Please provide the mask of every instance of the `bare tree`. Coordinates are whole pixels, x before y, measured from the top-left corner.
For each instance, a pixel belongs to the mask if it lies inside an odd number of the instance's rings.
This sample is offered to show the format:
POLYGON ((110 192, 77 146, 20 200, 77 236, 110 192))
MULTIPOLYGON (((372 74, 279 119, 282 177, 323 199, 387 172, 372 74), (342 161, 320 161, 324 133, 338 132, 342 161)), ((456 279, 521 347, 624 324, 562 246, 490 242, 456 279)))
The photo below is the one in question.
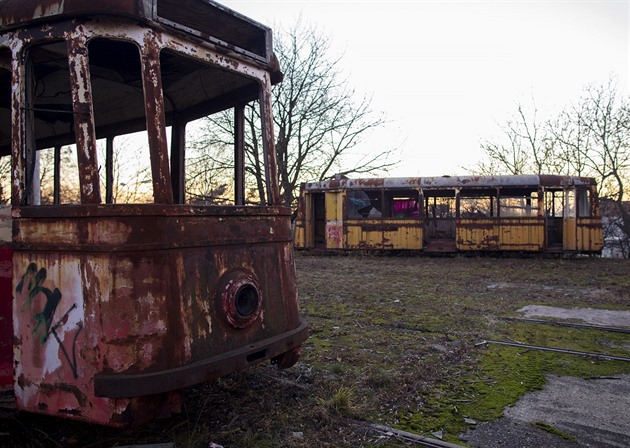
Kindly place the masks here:
MULTIPOLYGON (((280 191, 284 203, 291 206, 296 198, 300 181, 330 179, 335 173, 344 175, 383 172, 398 162, 391 159, 393 148, 386 148, 353 161, 348 158, 371 130, 386 123, 382 116, 372 111, 370 96, 359 95, 342 75, 340 65, 342 57, 330 57, 330 40, 315 29, 298 21, 292 29, 276 33, 275 48, 285 80, 273 88, 273 106, 280 191)), ((232 143, 232 114, 224 113, 209 117, 200 140, 203 150, 197 144, 197 150, 205 153, 216 164, 225 159, 220 155, 230 152, 222 150, 232 143)), ((247 169, 256 181, 255 187, 263 198, 263 158, 261 153, 258 108, 253 105, 246 108, 246 125, 249 136, 246 143, 247 159, 247 169)))
POLYGON ((630 179, 630 103, 628 99, 618 97, 615 81, 611 79, 607 84, 588 86, 577 102, 564 110, 555 118, 542 123, 537 122, 535 113, 529 120, 519 104, 516 120, 511 120, 501 127, 505 141, 497 143, 491 140, 484 141, 481 145, 489 161, 479 163, 474 172, 486 174, 508 173, 519 174, 529 171, 539 174, 545 173, 587 176, 597 178, 600 198, 613 204, 615 216, 605 220, 605 233, 612 236, 607 244, 616 244, 627 257, 630 244, 630 213, 625 200, 625 187, 630 179))
POLYGON ((481 144, 481 148, 485 153, 487 161, 479 163, 472 171, 482 174, 495 174, 500 172, 517 175, 529 173, 540 174, 544 173, 557 172, 559 168, 557 161, 554 155, 554 141, 547 136, 545 123, 538 121, 538 109, 533 105, 533 111, 529 113, 522 104, 518 104, 516 115, 501 126, 502 138, 497 141, 486 139, 481 144))

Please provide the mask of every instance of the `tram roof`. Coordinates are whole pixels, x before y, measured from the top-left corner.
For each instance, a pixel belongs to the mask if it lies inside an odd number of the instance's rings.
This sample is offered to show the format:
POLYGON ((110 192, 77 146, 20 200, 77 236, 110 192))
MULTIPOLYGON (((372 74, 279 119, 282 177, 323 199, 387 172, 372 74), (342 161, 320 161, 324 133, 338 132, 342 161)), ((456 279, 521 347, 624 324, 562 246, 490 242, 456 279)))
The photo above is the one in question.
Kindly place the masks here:
POLYGON ((364 189, 377 188, 407 189, 414 188, 463 188, 528 187, 541 185, 546 186, 580 186, 595 185, 594 178, 571 176, 551 175, 499 175, 495 176, 455 176, 390 178, 336 179, 324 181, 304 183, 304 190, 364 189))
POLYGON ((159 28, 164 27, 187 33, 237 52, 247 55, 268 63, 273 61, 271 34, 270 28, 246 17, 212 0, 0 0, 0 32, 38 21, 59 21, 77 17, 101 16, 105 15, 132 18, 159 28))

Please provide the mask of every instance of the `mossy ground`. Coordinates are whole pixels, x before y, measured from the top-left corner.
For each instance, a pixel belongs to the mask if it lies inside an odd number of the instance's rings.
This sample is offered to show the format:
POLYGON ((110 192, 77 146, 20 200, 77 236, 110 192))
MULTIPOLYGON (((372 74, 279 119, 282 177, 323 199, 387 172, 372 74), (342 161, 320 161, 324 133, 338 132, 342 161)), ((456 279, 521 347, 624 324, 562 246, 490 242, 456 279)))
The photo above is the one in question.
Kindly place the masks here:
POLYGON ((61 446, 109 447, 118 444, 177 441, 177 447, 208 446, 209 440, 227 447, 387 447, 408 446, 403 442, 370 431, 367 421, 426 435, 440 431, 444 439, 459 443, 457 435, 473 424, 495 419, 524 393, 541 388, 547 375, 607 376, 630 372, 630 363, 613 362, 495 345, 478 345, 484 339, 499 339, 630 357, 630 335, 505 321, 504 317, 516 316, 516 310, 527 304, 630 310, 630 262, 592 258, 570 260, 340 256, 314 256, 298 253, 296 260, 302 314, 310 324, 310 337, 303 347, 300 363, 284 372, 267 365, 187 390, 186 413, 135 431, 111 431, 79 424, 59 425, 59 420, 19 416, 11 420, 0 419, 0 431, 30 436, 30 446, 54 446, 40 433, 53 440, 66 440, 61 446))

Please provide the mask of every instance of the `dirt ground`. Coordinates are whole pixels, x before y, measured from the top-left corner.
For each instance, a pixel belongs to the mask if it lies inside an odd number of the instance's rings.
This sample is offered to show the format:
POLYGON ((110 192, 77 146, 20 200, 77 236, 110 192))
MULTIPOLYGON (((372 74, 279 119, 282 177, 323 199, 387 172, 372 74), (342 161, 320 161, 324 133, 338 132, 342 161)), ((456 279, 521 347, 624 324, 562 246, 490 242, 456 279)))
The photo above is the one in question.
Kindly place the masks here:
MULTIPOLYGON (((413 446, 413 442, 395 437, 394 433, 374 430, 373 423, 456 444, 473 446, 473 439, 462 435, 497 419, 527 393, 542 390, 550 377, 611 378, 630 373, 630 363, 486 344, 485 340, 506 340, 630 358, 630 335, 538 324, 504 319, 523 316, 516 311, 528 305, 605 310, 630 310, 630 262, 596 258, 560 259, 383 257, 367 256, 319 256, 297 253, 296 264, 302 314, 310 325, 310 338, 303 347, 301 361, 292 368, 281 372, 267 364, 188 390, 184 413, 134 430, 114 430, 51 418, 16 413, 0 408, 0 446, 63 447, 106 447, 172 442, 178 447, 208 447, 211 443, 225 447, 386 447, 413 446)), ((570 431, 545 420, 529 425, 554 440, 576 443, 570 431)))

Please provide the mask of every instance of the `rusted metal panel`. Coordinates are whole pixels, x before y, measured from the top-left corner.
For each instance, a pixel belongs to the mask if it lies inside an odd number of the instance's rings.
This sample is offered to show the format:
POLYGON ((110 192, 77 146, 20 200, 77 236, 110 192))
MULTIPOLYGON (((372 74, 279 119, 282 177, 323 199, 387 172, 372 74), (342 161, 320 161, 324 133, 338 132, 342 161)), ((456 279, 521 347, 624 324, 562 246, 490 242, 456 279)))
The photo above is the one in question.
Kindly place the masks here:
POLYGON ((5 242, 0 241, 0 391, 12 390, 13 386, 13 334, 12 311, 12 248, 5 242))
POLYGON ((240 214, 228 206, 219 213, 201 214, 204 208, 160 207, 169 215, 160 220, 142 214, 143 206, 75 206, 76 217, 64 207, 36 208, 26 207, 14 213, 17 228, 14 279, 15 294, 14 311, 16 350, 16 399, 20 409, 111 425, 122 425, 138 417, 134 412, 157 400, 167 400, 167 392, 287 353, 290 359, 306 336, 306 328, 298 313, 288 211, 281 207, 240 214), (259 305, 251 321, 234 323, 230 318, 229 295, 239 291, 244 282, 256 291, 259 305), (35 217, 47 213, 49 220, 35 217), (133 395, 135 387, 142 383, 142 387, 133 395), (143 381, 152 378, 165 381, 143 381), (145 399, 136 398, 149 393, 145 399))
POLYGON ((148 0, 92 0, 88 2, 81 0, 0 0, 0 28, 5 27, 15 26, 35 20, 39 20, 87 14, 92 14, 96 13, 125 15, 141 17, 145 17, 143 6, 148 0))
MULTIPOLYGON (((267 86, 279 76, 267 72, 272 65, 247 59, 236 53, 222 51, 211 45, 185 39, 168 29, 157 32, 141 24, 122 18, 92 20, 86 17, 81 19, 57 22, 50 26, 8 30, 0 37, 6 39, 17 56, 13 76, 14 95, 24 93, 24 56, 19 48, 28 42, 62 40, 66 40, 68 35, 73 35, 77 43, 82 39, 112 39, 118 41, 133 42, 147 54, 155 55, 158 45, 160 50, 168 49, 181 56, 181 61, 196 61, 214 66, 215 70, 206 70, 196 83, 177 84, 178 93, 168 92, 176 103, 163 112, 170 125, 176 111, 178 119, 188 121, 231 107, 235 101, 249 101, 259 97, 259 84, 267 86), (232 77, 230 83, 220 82, 228 73, 241 75, 232 77), (200 83, 203 87, 204 95, 199 95, 200 83)), ((130 109, 128 100, 130 85, 115 78, 107 79, 108 91, 100 94, 106 94, 110 108, 101 108, 96 131, 100 138, 144 130, 146 126, 144 103, 151 107, 154 101, 139 101, 140 107, 130 109), (113 108, 114 104, 120 104, 122 109, 113 108), (120 88, 115 88, 116 83, 120 83, 120 88)), ((38 128, 37 143, 40 148, 74 143, 74 134, 56 124, 38 128)), ((160 67, 165 78, 172 80, 179 76, 178 68, 181 64, 173 63, 164 73, 165 67, 160 67)), ((46 88, 53 92, 68 90, 56 84, 57 79, 46 79, 46 88)), ((45 73, 52 72, 53 64, 60 64, 56 59, 51 59, 50 66, 41 67, 45 73)), ((8 140, 0 148, 0 154, 9 153, 8 140)), ((21 123, 13 119, 13 131, 21 123)), ((114 61, 118 55, 113 51, 110 56, 114 61)), ((267 132, 272 135, 273 129, 269 128, 267 132)), ((131 74, 122 72, 123 77, 131 74)), ((77 48, 78 52, 88 52, 77 48)))
POLYGON ((104 15, 133 18, 160 28, 168 28, 176 32, 194 36, 212 44, 226 52, 235 52, 264 63, 273 69, 275 83, 281 79, 281 74, 272 50, 272 34, 269 28, 213 1, 205 0, 21 0, 0 0, 0 28, 8 29, 38 21, 51 23, 82 16, 104 15))
POLYGON ((72 93, 72 101, 74 112, 74 129, 80 176, 81 202, 85 204, 97 204, 101 202, 99 173, 96 146, 96 135, 92 102, 92 95, 90 77, 89 62, 85 37, 79 32, 77 36, 68 40, 68 51, 69 71, 72 93))
POLYGON ((147 122, 146 126, 148 134, 153 186, 154 202, 159 203, 170 204, 174 202, 172 187, 170 180, 170 174, 168 148, 166 133, 166 123, 160 59, 160 47, 158 43, 159 35, 155 33, 147 33, 145 37, 141 60, 142 64, 143 81, 147 122))

